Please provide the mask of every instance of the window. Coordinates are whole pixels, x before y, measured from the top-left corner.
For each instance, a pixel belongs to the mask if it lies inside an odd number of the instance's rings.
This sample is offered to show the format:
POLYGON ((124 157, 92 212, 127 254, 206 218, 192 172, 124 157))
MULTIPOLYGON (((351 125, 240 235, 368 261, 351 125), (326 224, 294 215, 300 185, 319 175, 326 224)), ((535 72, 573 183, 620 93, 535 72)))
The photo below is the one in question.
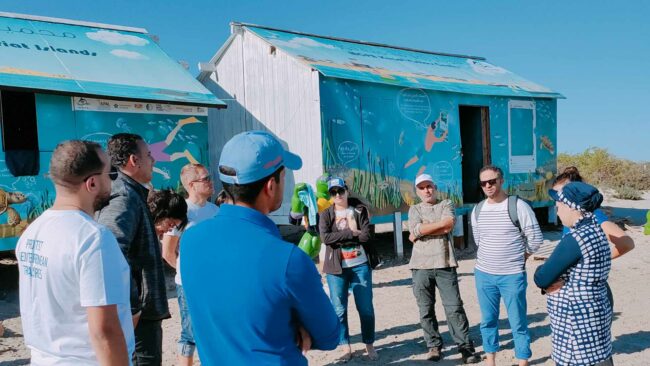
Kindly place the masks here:
POLYGON ((4 151, 19 150, 25 150, 38 151, 38 142, 36 116, 35 97, 34 93, 2 90, 0 93, 0 114, 2 129, 2 142, 4 151))
POLYGON ((525 173, 534 172, 536 168, 536 152, 535 129, 536 123, 535 102, 529 101, 517 101, 511 100, 508 105, 509 109, 508 116, 509 152, 509 169, 510 173, 525 173))

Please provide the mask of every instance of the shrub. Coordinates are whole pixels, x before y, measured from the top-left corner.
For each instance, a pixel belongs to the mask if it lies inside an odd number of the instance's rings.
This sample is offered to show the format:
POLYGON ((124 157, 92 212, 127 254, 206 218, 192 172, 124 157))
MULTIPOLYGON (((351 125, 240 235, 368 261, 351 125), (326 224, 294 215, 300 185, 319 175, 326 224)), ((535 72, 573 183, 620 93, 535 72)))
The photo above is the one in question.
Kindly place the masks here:
POLYGON ((622 196, 631 196, 641 197, 641 191, 650 190, 650 162, 641 163, 615 157, 606 150, 602 148, 593 147, 575 155, 562 153, 558 157, 558 173, 568 166, 576 166, 585 180, 591 184, 604 188, 611 188, 622 194, 622 196))
POLYGON ((642 199, 642 197, 641 192, 633 188, 622 186, 624 187, 619 187, 615 188, 615 192, 614 197, 617 198, 627 200, 638 200, 642 199))

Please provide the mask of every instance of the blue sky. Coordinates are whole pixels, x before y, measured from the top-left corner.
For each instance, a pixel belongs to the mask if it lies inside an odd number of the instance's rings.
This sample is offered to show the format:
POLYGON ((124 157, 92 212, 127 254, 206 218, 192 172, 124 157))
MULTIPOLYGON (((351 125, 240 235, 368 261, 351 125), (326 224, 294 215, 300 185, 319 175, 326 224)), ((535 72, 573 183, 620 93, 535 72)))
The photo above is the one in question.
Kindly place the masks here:
POLYGON ((160 45, 172 58, 189 62, 193 75, 198 73, 196 65, 199 61, 208 61, 228 37, 232 20, 312 33, 378 42, 428 50, 483 56, 490 62, 563 94, 568 98, 558 102, 558 147, 560 152, 577 153, 591 146, 604 147, 617 156, 634 160, 650 161, 650 21, 650 2, 641 0, 611 1, 558 0, 538 1, 493 0, 419 1, 288 1, 130 0, 57 1, 47 0, 3 0, 1 11, 31 14, 141 27, 160 37, 160 45))

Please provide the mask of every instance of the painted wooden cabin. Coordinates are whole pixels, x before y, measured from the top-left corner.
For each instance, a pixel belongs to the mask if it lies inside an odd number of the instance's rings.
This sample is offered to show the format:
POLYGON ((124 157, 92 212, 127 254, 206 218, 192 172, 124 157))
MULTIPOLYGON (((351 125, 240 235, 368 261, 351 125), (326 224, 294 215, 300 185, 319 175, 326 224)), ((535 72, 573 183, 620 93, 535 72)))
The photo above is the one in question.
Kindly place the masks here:
MULTIPOLYGON (((435 179, 442 197, 451 199, 457 206, 459 215, 465 213, 482 198, 477 173, 484 164, 492 163, 504 169, 508 191, 532 201, 535 207, 551 207, 546 191, 556 171, 557 100, 561 95, 478 57, 431 52, 358 41, 295 32, 233 22, 230 37, 208 64, 203 65, 199 80, 228 106, 227 110, 210 114, 211 161, 216 165, 222 145, 235 133, 252 129, 265 129, 275 134, 292 150, 302 156, 305 166, 290 177, 291 181, 312 183, 325 172, 343 177, 354 193, 372 206, 372 223, 390 222, 396 212, 406 213, 409 205, 416 201, 413 182, 418 173, 430 173, 435 179)), ((286 204, 273 216, 277 223, 285 223, 290 205, 286 204)), ((292 194, 287 187, 285 204, 292 194)))
POLYGON ((153 183, 154 187, 178 187, 180 168, 190 161, 209 164, 207 130, 208 109, 226 106, 201 85, 180 65, 169 57, 143 29, 16 14, 0 13, 0 88, 2 143, 0 154, 0 251, 13 250, 19 236, 31 221, 52 205, 55 190, 47 174, 51 153, 59 142, 71 139, 93 140, 105 146, 109 136, 119 132, 139 133, 150 146, 156 160, 153 183))

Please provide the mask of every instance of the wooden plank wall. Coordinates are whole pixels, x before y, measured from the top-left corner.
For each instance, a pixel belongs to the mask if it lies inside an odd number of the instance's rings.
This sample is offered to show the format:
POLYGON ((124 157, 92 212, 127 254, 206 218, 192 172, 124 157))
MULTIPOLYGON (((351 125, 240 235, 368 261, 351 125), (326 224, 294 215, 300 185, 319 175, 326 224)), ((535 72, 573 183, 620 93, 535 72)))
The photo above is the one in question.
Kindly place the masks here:
POLYGON ((282 140, 285 146, 302 157, 304 166, 301 170, 287 174, 287 185, 283 208, 272 214, 274 220, 279 223, 286 223, 294 182, 307 182, 313 185, 316 179, 322 172, 322 154, 319 88, 319 73, 281 50, 273 48, 265 41, 249 31, 244 30, 233 41, 216 66, 217 72, 210 77, 228 96, 222 98, 228 105, 227 110, 212 110, 209 115, 212 170, 215 172, 222 146, 235 134, 246 130, 257 129, 270 131, 282 140))

